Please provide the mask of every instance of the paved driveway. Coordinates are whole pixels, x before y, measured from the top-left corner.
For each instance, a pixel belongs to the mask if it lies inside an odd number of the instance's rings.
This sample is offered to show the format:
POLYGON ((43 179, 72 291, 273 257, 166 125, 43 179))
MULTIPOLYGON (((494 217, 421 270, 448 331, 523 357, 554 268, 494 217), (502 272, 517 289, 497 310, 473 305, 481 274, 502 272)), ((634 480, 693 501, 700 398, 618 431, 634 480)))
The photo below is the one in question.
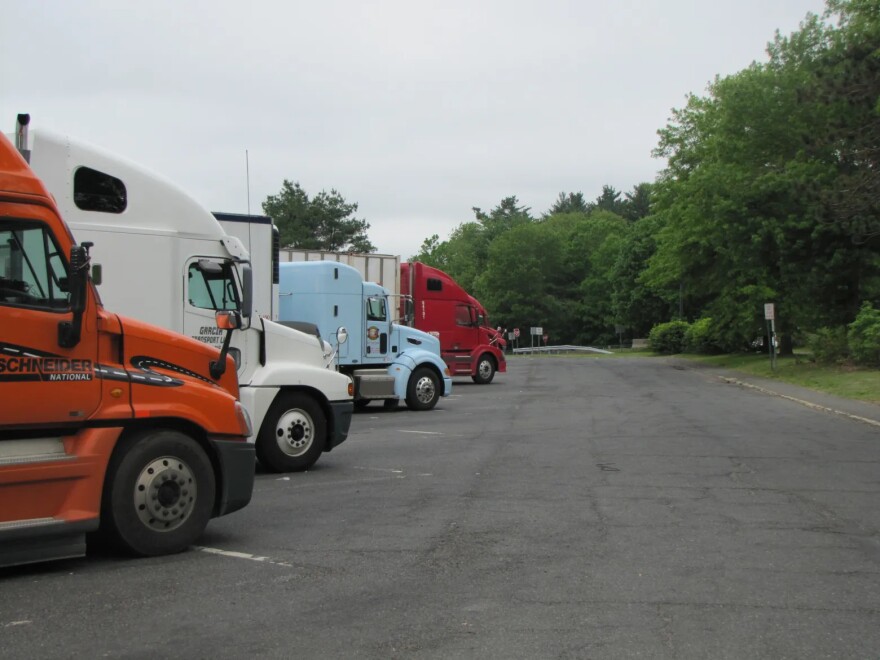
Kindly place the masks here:
POLYGON ((513 658, 803 658, 876 657, 880 651, 880 432, 877 427, 727 382, 709 371, 662 359, 514 358, 489 387, 457 379, 453 395, 425 414, 369 408, 355 416, 351 438, 304 475, 259 474, 252 504, 240 512, 211 522, 199 548, 177 556, 140 560, 98 557, 0 572, 0 656, 12 658, 90 657, 513 658))

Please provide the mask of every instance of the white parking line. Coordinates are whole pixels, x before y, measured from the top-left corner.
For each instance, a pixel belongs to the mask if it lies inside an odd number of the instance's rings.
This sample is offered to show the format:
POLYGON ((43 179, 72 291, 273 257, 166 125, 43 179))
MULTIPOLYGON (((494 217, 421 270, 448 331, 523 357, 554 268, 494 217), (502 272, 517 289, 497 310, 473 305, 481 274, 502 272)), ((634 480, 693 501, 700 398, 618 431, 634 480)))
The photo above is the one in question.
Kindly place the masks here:
POLYGON ((399 429, 398 432, 403 433, 419 434, 428 435, 438 435, 442 436, 445 433, 441 432, 421 431, 415 430, 407 430, 399 429))
POLYGON ((223 550, 222 549, 199 546, 193 546, 193 549, 207 553, 235 559, 242 559, 255 562, 288 567, 292 567, 292 564, 286 562, 275 560, 265 556, 260 556, 247 553, 223 550))
POLYGON ((353 469, 366 470, 378 471, 385 472, 389 472, 395 474, 402 474, 403 470, 388 468, 367 467, 361 466, 353 466, 353 469))

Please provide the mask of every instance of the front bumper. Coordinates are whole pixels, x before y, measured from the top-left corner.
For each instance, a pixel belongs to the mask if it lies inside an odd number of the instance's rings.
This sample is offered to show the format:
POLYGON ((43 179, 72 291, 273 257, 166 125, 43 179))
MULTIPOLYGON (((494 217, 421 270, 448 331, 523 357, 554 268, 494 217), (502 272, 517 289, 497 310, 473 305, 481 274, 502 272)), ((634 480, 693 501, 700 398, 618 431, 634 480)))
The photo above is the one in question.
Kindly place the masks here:
POLYGON ((247 442, 224 440, 213 438, 210 441, 219 465, 218 495, 214 516, 221 516, 241 509, 250 502, 253 490, 255 474, 255 444, 247 442))
POLYGON ((329 402, 331 413, 330 419, 331 427, 328 431, 327 445, 323 451, 329 451, 340 444, 347 439, 351 423, 354 407, 353 401, 349 401, 329 402))

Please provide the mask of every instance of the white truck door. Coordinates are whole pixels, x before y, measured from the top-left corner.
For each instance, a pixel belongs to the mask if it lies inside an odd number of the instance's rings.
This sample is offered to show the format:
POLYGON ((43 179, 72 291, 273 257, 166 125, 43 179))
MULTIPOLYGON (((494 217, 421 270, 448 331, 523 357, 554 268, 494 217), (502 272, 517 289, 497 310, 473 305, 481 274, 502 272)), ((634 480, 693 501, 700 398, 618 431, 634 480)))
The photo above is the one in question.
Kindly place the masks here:
MULTIPOLYGON (((184 276, 186 294, 183 302, 184 334, 205 343, 221 348, 225 332, 217 327, 215 317, 216 310, 239 310, 241 304, 240 287, 235 275, 236 271, 229 260, 206 257, 193 257, 186 262, 184 276)), ((248 353, 235 344, 243 333, 236 331, 233 335, 231 352, 236 360, 240 374, 245 365, 248 353)))

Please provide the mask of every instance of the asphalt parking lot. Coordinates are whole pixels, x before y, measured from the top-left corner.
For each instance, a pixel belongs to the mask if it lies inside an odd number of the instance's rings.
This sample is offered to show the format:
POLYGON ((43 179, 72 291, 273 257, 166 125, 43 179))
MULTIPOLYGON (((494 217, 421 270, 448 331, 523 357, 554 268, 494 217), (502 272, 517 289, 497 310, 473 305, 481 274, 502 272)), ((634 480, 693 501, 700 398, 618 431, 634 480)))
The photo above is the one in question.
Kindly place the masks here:
POLYGON ((355 415, 350 438, 305 474, 258 474, 252 504, 238 513, 211 522, 198 547, 176 556, 134 560, 107 555, 0 571, 0 656, 12 658, 97 657, 357 657, 362 658, 875 657, 880 646, 880 430, 874 426, 731 383, 714 373, 658 359, 517 358, 487 387, 456 379, 453 395, 425 414, 369 408, 355 415))

